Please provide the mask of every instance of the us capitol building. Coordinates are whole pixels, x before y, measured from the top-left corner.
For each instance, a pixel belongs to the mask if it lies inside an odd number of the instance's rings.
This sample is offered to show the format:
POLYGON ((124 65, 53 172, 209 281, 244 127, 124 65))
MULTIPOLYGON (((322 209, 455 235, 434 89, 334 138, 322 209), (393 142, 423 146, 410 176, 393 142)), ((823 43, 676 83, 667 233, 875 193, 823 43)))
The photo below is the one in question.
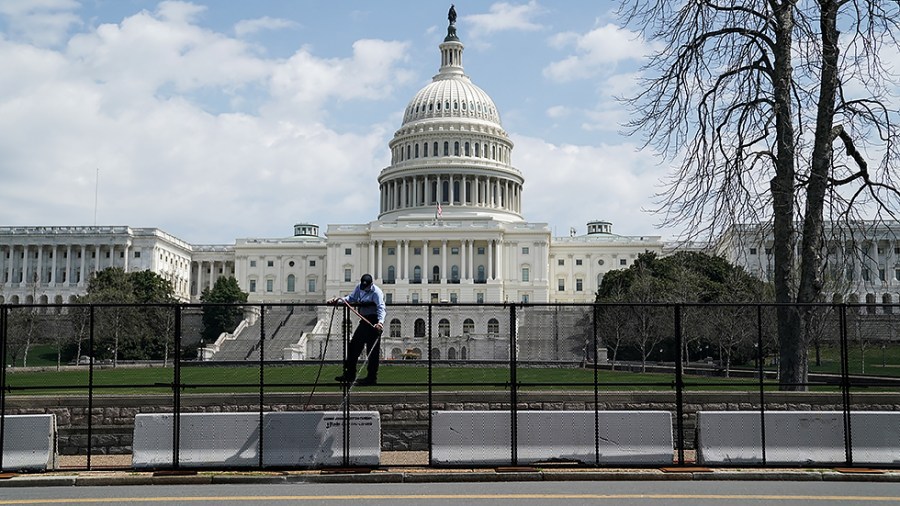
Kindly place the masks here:
MULTIPOLYGON (((227 245, 194 245, 159 229, 122 226, 0 226, 0 303, 68 304, 85 291, 92 272, 115 266, 129 271, 150 270, 171 281, 178 299, 198 302, 200 294, 221 276, 234 276, 252 303, 317 302, 351 291, 362 273, 370 272, 391 303, 454 302, 591 302, 606 271, 629 267, 641 252, 664 254, 674 249, 658 236, 623 236, 614 234, 611 222, 596 220, 587 222, 587 234, 553 237, 547 223, 525 221, 523 213, 525 175, 513 165, 513 144, 501 123, 499 111, 488 94, 472 82, 463 67, 464 48, 451 21, 447 36, 441 44, 439 73, 411 99, 404 112, 402 123, 390 142, 391 164, 379 173, 380 211, 377 219, 366 224, 329 224, 323 237, 317 224, 295 224, 292 235, 284 238, 240 238, 227 245)), ((900 245, 894 227, 869 227, 863 236, 843 242, 838 249, 845 258, 848 244, 866 254, 846 271, 857 299, 891 303, 900 300, 900 245)), ((771 237, 757 224, 731 231, 708 248, 764 278, 771 275, 771 237)))

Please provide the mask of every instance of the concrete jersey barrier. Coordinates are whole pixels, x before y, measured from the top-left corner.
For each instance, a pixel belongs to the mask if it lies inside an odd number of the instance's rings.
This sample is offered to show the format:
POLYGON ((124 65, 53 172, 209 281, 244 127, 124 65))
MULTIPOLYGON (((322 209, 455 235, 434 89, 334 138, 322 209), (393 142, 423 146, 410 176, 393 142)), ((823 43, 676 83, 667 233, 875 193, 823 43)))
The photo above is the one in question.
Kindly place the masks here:
MULTIPOLYGON (((188 413, 180 415, 179 462, 180 467, 223 468, 259 467, 260 437, 260 413, 188 413)), ((307 466, 308 467, 343 465, 344 418, 342 412, 265 412, 263 416, 263 467, 307 466)), ((133 464, 134 469, 173 467, 173 431, 174 415, 170 413, 140 414, 135 417, 133 464)), ((350 465, 378 465, 380 458, 380 414, 374 411, 350 413, 350 465)))
MULTIPOLYGON (((765 416, 765 463, 791 465, 836 464, 846 463, 844 413, 840 411, 766 411, 765 416)), ((761 416, 760 411, 701 411, 697 415, 697 462, 710 465, 735 464, 763 464, 761 416)), ((900 462, 900 412, 856 411, 850 413, 852 460, 854 464, 895 464, 900 462)))
POLYGON ((43 471, 55 469, 57 456, 56 445, 57 428, 55 414, 35 414, 33 415, 7 415, 2 417, 3 429, 3 452, 2 471, 43 471))
MULTIPOLYGON (((518 411, 517 416, 517 465, 546 461, 575 461, 590 464, 608 464, 667 465, 673 462, 673 443, 671 414, 667 411, 600 411, 595 418, 595 411, 518 411)), ((463 465, 467 464, 496 465, 512 464, 510 412, 500 411, 435 411, 433 415, 432 460, 437 465, 463 465)))

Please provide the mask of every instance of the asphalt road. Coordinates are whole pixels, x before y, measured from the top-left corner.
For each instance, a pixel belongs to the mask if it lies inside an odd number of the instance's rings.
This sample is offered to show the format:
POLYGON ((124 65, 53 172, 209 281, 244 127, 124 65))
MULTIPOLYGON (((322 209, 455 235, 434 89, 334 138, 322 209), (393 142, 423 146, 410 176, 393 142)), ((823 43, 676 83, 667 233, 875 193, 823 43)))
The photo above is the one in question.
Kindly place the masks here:
POLYGON ((699 505, 853 505, 900 504, 900 483, 831 482, 699 481, 600 481, 582 482, 562 481, 558 482, 426 483, 330 484, 311 483, 266 485, 172 485, 91 487, 85 486, 6 488, 0 489, 0 505, 23 504, 113 504, 194 505, 233 504, 265 505, 300 504, 305 505, 426 506, 456 504, 477 505, 515 505, 519 506, 638 505, 694 506, 699 505))

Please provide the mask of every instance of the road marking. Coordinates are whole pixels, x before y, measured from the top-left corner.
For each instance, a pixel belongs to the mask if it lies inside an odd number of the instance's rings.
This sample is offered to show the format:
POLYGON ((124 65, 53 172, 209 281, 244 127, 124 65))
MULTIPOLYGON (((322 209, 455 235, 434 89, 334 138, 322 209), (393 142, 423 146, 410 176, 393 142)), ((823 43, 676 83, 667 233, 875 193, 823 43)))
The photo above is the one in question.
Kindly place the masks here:
POLYGON ((838 502, 849 501, 872 502, 891 502, 900 503, 900 497, 868 496, 837 496, 789 495, 673 494, 418 494, 414 495, 334 495, 312 496, 207 496, 181 497, 93 498, 28 499, 16 500, 0 500, 0 505, 98 503, 111 503, 115 502, 132 503, 175 501, 183 502, 218 501, 328 501, 403 500, 415 501, 439 499, 594 499, 602 500, 623 499, 678 500, 738 500, 838 502))

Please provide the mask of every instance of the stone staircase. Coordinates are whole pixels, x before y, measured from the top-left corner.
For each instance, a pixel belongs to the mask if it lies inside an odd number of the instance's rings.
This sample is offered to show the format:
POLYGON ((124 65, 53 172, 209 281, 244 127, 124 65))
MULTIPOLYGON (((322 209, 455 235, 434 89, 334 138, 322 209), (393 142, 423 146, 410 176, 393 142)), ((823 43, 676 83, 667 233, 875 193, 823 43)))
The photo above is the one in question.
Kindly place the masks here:
MULTIPOLYGON (((265 308, 266 335, 263 345, 264 356, 265 360, 284 360, 284 349, 301 341, 303 334, 312 331, 317 322, 317 315, 314 307, 276 306, 265 308)), ((260 318, 255 323, 247 327, 233 340, 226 340, 212 359, 216 361, 258 361, 260 357, 260 318)))

